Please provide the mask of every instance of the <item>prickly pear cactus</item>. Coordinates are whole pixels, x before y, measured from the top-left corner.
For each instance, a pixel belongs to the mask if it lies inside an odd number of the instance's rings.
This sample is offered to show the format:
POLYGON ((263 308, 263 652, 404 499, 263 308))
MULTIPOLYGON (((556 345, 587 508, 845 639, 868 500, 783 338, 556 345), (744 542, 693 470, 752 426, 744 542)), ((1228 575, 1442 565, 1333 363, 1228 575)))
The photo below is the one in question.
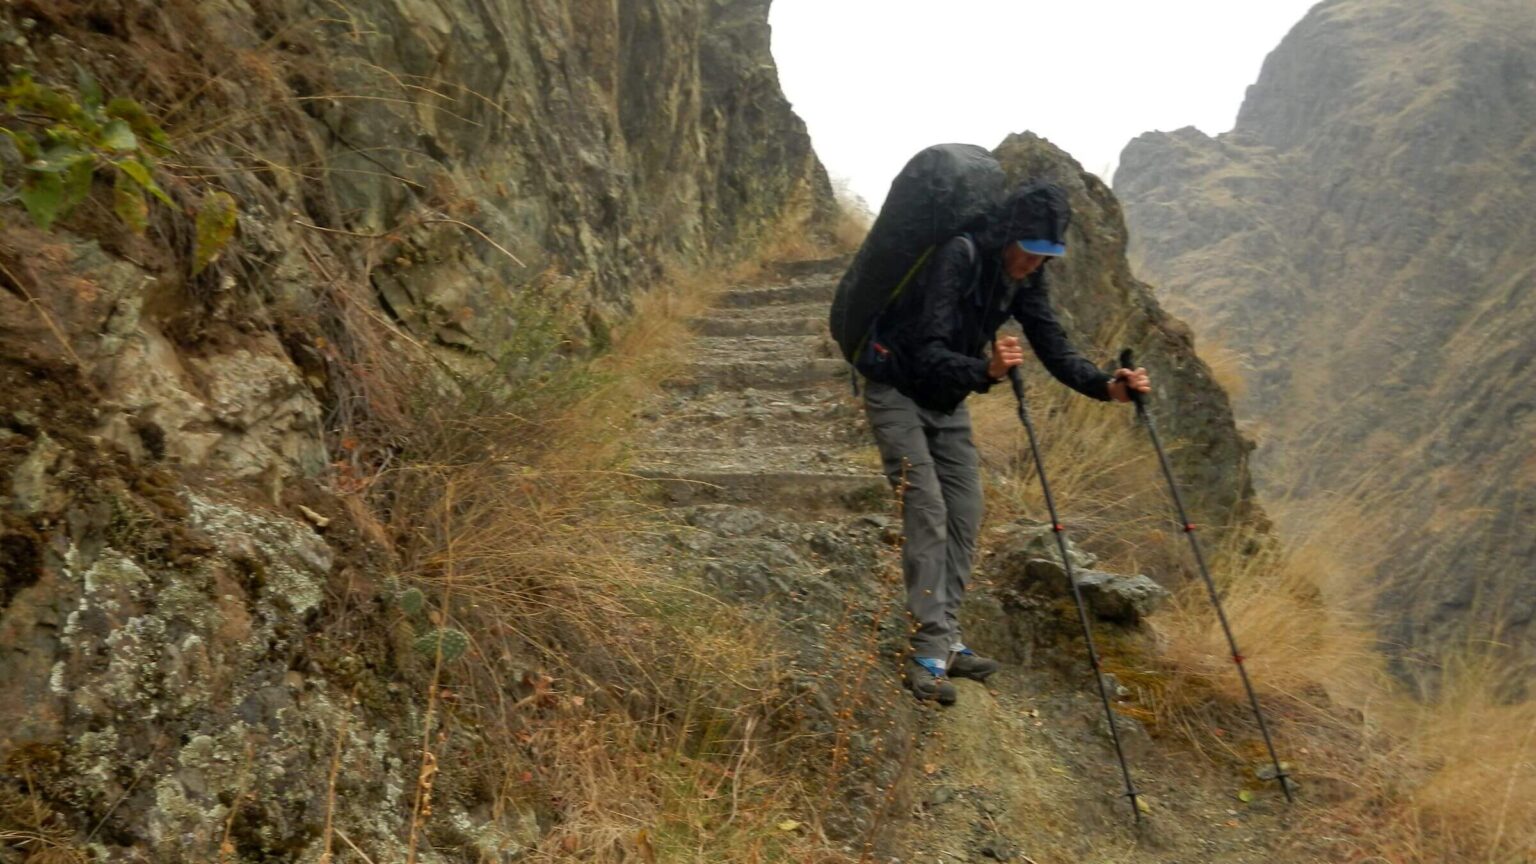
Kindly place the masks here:
POLYGON ((450 662, 459 658, 468 650, 468 637, 463 631, 452 628, 436 628, 419 637, 414 643, 415 650, 428 657, 434 657, 440 648, 443 661, 450 662))
POLYGON ((402 610, 412 617, 421 615, 425 607, 425 596, 419 588, 410 588, 400 593, 397 599, 402 610))

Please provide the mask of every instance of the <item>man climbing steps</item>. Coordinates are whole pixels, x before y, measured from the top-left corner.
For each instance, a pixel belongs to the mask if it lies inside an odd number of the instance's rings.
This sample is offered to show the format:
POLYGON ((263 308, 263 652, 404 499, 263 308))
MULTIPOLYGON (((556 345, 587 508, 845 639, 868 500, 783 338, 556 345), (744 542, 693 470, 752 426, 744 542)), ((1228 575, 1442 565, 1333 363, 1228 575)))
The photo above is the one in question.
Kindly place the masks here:
MULTIPOLYGON (((970 578, 982 516, 982 491, 966 396, 992 388, 1025 360, 1017 337, 996 338, 997 328, 1011 317, 1019 322, 1033 352, 1059 381, 1094 399, 1130 402, 1129 392, 1151 390, 1145 369, 1102 372, 1073 348, 1051 307, 1044 278, 1047 261, 1063 255, 1071 211, 1064 192, 1052 184, 1026 184, 968 221, 966 229, 921 255, 868 326, 864 342, 874 341, 876 354, 862 350, 851 359, 865 376, 864 405, 889 480, 901 493, 904 528, 903 565, 909 613, 913 621, 912 655, 904 666, 904 678, 915 696, 951 705, 957 696, 949 677, 985 678, 997 670, 997 662, 977 655, 963 644, 959 612, 970 578)), ((853 284, 867 256, 862 252, 843 284, 853 284)), ((882 241, 878 221, 865 249, 877 248, 882 241)), ((891 202, 908 201, 893 188, 891 202)), ((833 328, 840 323, 834 306, 833 328)))

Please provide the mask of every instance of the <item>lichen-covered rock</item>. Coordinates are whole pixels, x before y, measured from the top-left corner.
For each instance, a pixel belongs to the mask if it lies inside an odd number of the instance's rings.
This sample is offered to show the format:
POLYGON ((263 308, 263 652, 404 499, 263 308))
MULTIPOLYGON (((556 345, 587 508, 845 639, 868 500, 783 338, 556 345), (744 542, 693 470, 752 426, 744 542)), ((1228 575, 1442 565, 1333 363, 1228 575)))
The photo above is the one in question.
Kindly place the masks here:
MULTIPOLYGON (((1059 569, 1062 562, 1056 534, 1048 523, 1025 520, 1021 520, 993 528, 988 539, 990 543, 989 554, 995 558, 994 566, 1003 571, 1022 571, 1029 562, 1039 560, 1055 562, 1059 569)), ((1069 535, 1064 538, 1068 556, 1073 566, 1080 569, 1089 568, 1098 562, 1096 556, 1078 547, 1069 535)))
POLYGON ((1167 590, 1145 575, 1125 575, 1090 570, 1075 572, 1078 585, 1084 599, 1093 615, 1099 619, 1127 626, 1134 626, 1157 611, 1169 597, 1167 590))
POLYGON ((51 477, 64 453, 63 449, 45 433, 41 433, 12 474, 10 504, 11 509, 24 516, 32 516, 59 507, 61 492, 51 483, 51 477))
MULTIPOLYGON (((994 532, 993 557, 989 569, 1006 589, 1048 598, 1067 598, 1071 596, 1066 568, 1063 564, 1055 535, 1049 524, 1024 522, 1001 527, 994 532)), ((1091 569, 1097 560, 1068 540, 1067 551, 1078 588, 1089 610, 1096 618, 1127 626, 1135 626, 1158 609, 1169 597, 1168 591, 1145 575, 1122 575, 1091 569)))
MULTIPOLYGON (((295 852, 308 846, 324 817, 326 770, 333 754, 349 763, 345 795, 332 804, 374 843, 393 843, 394 828, 382 815, 401 808, 407 782, 389 728, 358 714, 346 693, 334 693, 324 677, 310 677, 291 669, 306 637, 304 619, 320 605, 334 555, 307 524, 226 501, 190 496, 184 503, 188 529, 202 544, 194 566, 178 566, 155 554, 101 545, 106 537, 129 545, 150 516, 126 498, 115 508, 75 516, 78 535, 37 582, 21 590, 5 609, 0 642, 0 753, 56 752, 57 763, 35 769, 52 798, 71 800, 102 818, 124 805, 129 811, 113 827, 114 847, 131 838, 168 862, 208 860, 232 822, 259 827, 255 835, 236 839, 240 849, 295 852)), ((108 849, 105 860, 126 860, 108 849)))
MULTIPOLYGON (((823 224, 833 199, 804 127, 779 91, 768 43, 766 0, 648 0, 611 4, 548 0, 410 0, 340 6, 319 0, 106 5, 89 17, 77 5, 24 0, 0 8, 0 66, 27 68, 45 83, 74 88, 79 68, 156 112, 178 110, 178 169, 161 177, 181 208, 208 190, 182 176, 207 173, 240 204, 235 243, 214 268, 191 272, 191 220, 155 202, 152 228, 141 238, 111 221, 110 183, 96 183, 97 199, 46 233, 10 203, 0 210, 5 281, 0 297, 0 758, 7 794, 17 769, 101 862, 314 861, 341 847, 329 823, 380 863, 403 861, 423 737, 428 735, 412 645, 425 603, 403 621, 379 550, 357 532, 328 486, 345 419, 375 408, 365 390, 383 374, 346 351, 376 336, 378 357, 423 345, 454 374, 523 371, 604 345, 609 325, 671 265, 702 265, 823 224), (345 765, 332 794, 330 765, 345 765)), ((476 803, 472 779, 455 776, 435 804, 432 839, 466 860, 513 861, 540 841, 538 816, 519 802, 476 803)), ((465 633, 445 627, 434 640, 453 659, 471 649, 465 633)), ((450 854, 423 848, 416 860, 437 863, 450 854)))

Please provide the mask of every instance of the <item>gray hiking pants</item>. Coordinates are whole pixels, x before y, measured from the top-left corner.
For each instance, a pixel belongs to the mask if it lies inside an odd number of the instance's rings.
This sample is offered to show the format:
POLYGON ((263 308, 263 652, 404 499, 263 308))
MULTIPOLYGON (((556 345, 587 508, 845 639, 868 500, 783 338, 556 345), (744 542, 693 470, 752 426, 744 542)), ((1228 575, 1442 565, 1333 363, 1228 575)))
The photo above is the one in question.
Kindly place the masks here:
POLYGON ((867 382, 864 408, 880 449, 885 474, 895 488, 904 482, 903 506, 904 524, 903 568, 907 592, 907 607, 917 628, 911 639, 916 656, 944 659, 962 644, 958 614, 969 581, 983 512, 978 456, 973 443, 969 412, 963 404, 952 415, 924 409, 889 385, 867 382))

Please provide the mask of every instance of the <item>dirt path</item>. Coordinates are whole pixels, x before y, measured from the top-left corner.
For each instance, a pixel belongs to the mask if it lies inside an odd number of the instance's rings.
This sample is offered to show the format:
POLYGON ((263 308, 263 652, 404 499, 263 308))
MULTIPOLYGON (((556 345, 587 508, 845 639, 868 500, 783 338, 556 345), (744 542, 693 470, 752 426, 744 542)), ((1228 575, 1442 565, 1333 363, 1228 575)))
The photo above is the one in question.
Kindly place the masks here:
POLYGON ((699 576, 716 591, 778 621, 795 660, 792 674, 806 706, 799 719, 810 734, 847 737, 851 754, 846 771, 828 782, 850 804, 847 818, 828 823, 829 833, 880 862, 1257 862, 1326 860, 1291 847, 1286 827, 1304 816, 1235 768, 1200 758, 1175 741, 1154 740, 1133 721, 1125 720, 1136 779, 1151 805, 1140 829, 1133 827, 1099 707, 1079 649, 1059 613, 1015 602, 984 566, 966 612, 973 643, 1007 662, 990 688, 962 680, 959 704, 947 709, 916 705, 895 678, 905 627, 893 567, 891 498, 844 366, 823 330, 840 261, 786 270, 779 285, 728 290, 710 313, 696 322, 695 362, 647 412, 648 428, 635 450, 636 470, 657 481, 669 506, 667 543, 658 549, 681 574, 699 576), (844 706, 854 710, 852 724, 836 719, 844 706), (1251 804, 1238 799, 1243 787, 1256 793, 1251 804))

